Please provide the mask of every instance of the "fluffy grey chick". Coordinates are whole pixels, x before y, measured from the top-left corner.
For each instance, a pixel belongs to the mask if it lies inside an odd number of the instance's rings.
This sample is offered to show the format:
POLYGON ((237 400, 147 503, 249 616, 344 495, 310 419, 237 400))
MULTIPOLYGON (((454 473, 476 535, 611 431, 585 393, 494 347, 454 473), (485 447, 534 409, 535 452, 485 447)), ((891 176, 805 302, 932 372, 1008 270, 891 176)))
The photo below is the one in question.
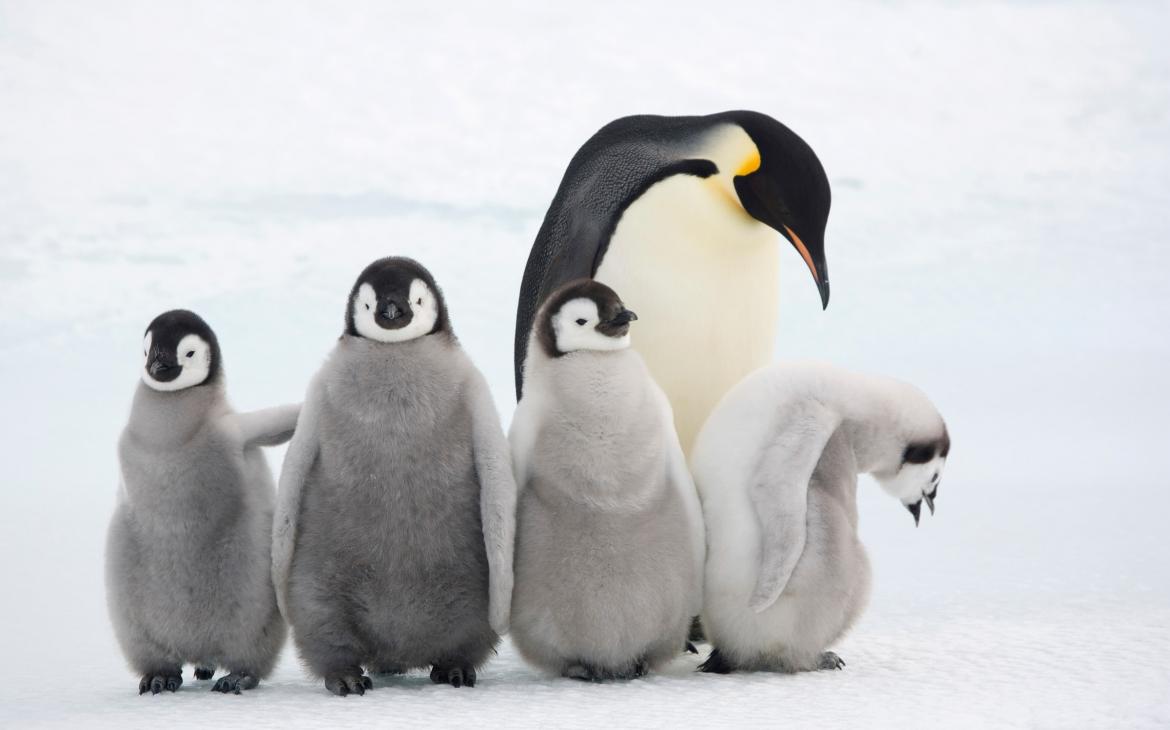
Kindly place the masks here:
POLYGON ((174 691, 182 684, 181 665, 194 664, 197 679, 210 679, 216 666, 229 671, 211 686, 214 691, 237 693, 254 687, 272 670, 287 633, 278 609, 270 571, 274 481, 260 447, 282 443, 292 436, 300 406, 290 405, 249 413, 234 413, 226 400, 219 346, 214 332, 197 314, 176 309, 158 316, 146 330, 141 378, 119 446, 121 488, 107 537, 107 598, 115 632, 130 665, 140 676, 139 693, 174 691))
POLYGON ((314 379, 281 474, 276 522, 273 569, 281 605, 304 663, 335 695, 362 694, 373 685, 363 671, 400 672, 430 665, 433 682, 473 687, 477 668, 488 658, 507 626, 512 582, 515 488, 507 446, 486 382, 455 340, 442 294, 430 273, 415 260, 389 257, 373 263, 360 274, 348 298, 345 332, 314 379))
POLYGON ((693 473, 700 492, 708 534, 703 621, 714 650, 700 669, 721 674, 737 669, 796 671, 843 668, 843 661, 827 649, 845 633, 864 609, 870 590, 870 566, 857 532, 856 486, 859 473, 871 473, 887 493, 901 501, 918 523, 922 501, 933 511, 939 483, 951 444, 943 419, 923 393, 908 384, 812 363, 779 363, 751 374, 724 398, 701 430, 692 459, 693 473))
POLYGON ((564 676, 586 680, 637 677, 658 667, 682 651, 691 619, 700 608, 703 549, 701 510, 675 431, 668 401, 630 345, 629 324, 635 318, 612 289, 595 281, 573 281, 551 294, 536 317, 525 367, 525 387, 510 432, 515 470, 520 489, 517 520, 516 583, 512 608, 514 644, 528 661, 564 676))

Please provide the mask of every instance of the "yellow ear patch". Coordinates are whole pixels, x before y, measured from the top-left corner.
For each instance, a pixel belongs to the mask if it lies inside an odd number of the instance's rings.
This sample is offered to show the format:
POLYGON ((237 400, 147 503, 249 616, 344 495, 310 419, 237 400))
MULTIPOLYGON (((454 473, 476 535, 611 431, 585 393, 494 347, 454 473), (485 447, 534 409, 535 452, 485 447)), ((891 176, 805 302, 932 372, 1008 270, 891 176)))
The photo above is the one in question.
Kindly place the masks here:
POLYGON ((761 161, 760 155, 758 150, 753 150, 751 154, 740 165, 736 172, 736 176, 743 176, 754 172, 760 168, 761 161))

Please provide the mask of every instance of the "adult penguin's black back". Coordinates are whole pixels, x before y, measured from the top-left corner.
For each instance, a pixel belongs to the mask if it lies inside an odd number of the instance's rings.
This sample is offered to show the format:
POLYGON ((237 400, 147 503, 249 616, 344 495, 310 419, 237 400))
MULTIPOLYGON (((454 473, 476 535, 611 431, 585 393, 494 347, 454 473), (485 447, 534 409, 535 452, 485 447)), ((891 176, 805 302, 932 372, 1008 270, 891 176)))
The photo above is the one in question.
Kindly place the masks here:
MULTIPOLYGON (((728 318, 754 318, 765 325, 774 321, 775 312, 749 312, 751 306, 775 307, 767 291, 715 319, 697 311, 679 311, 671 301, 672 317, 647 318, 639 308, 651 298, 665 303, 674 295, 701 296, 691 306, 711 308, 725 285, 775 289, 776 271, 767 272, 773 284, 750 278, 737 282, 736 261, 751 249, 765 258, 743 258, 744 268, 768 268, 767 255, 757 244, 762 230, 770 229, 773 250, 776 230, 793 243, 811 270, 825 305, 829 297, 823 240, 830 202, 828 179, 814 152, 799 136, 769 116, 747 110, 703 116, 672 117, 644 115, 621 118, 600 129, 573 157, 539 231, 528 260, 519 295, 514 349, 517 398, 522 394, 524 364, 533 317, 544 298, 564 283, 582 277, 595 277, 614 287, 632 309, 638 310, 647 331, 638 333, 654 353, 634 343, 678 412, 679 400, 693 378, 713 381, 718 396, 757 364, 757 349, 771 353, 771 337, 764 332, 762 344, 736 346, 741 340, 761 340, 761 332, 746 335, 738 325, 721 328, 728 318), (734 363, 710 379, 701 365, 689 371, 666 372, 676 344, 692 361, 703 358, 693 347, 722 347, 721 330, 735 331, 721 355, 734 363), (699 339, 672 336, 670 320, 696 316, 687 331, 699 339), (708 271, 718 272, 706 281, 708 271)), ((704 416, 712 404, 696 406, 694 417, 704 416)), ((688 450, 691 435, 679 431, 688 450)))

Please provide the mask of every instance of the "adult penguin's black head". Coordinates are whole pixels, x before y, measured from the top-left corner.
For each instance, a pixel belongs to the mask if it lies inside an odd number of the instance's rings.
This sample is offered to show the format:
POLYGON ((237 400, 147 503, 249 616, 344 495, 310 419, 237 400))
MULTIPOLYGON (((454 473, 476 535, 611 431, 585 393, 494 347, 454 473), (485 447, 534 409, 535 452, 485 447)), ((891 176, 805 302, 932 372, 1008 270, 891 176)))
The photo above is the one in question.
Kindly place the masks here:
POLYGON ((824 245, 825 231, 831 203, 831 193, 827 176, 816 154, 804 140, 787 127, 769 116, 753 111, 734 111, 718 115, 742 127, 758 149, 758 156, 750 156, 735 173, 734 184, 740 203, 750 215, 781 233, 798 251, 813 275, 823 306, 827 307, 830 291, 824 245))
POLYGON ((405 257, 387 257, 371 263, 357 278, 348 298, 346 317, 346 334, 386 343, 401 342, 438 333, 451 333, 447 309, 443 295, 430 272, 415 260, 405 257))
POLYGON ((142 379, 145 384, 156 391, 170 392, 217 382, 221 374, 221 353, 215 333, 201 317, 189 310, 171 310, 156 317, 146 328, 143 345, 144 359, 142 379))

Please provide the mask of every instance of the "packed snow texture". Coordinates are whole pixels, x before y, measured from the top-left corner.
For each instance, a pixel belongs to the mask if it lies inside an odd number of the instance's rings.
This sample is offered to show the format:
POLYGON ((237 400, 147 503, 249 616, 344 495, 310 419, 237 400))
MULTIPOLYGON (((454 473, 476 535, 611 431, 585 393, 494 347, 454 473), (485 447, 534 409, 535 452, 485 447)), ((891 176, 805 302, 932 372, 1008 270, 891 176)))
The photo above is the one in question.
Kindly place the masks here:
MULTIPOLYGON (((0 2, 0 552, 0 726, 352 726, 639 725, 1140 727, 1170 724, 1170 554, 1166 537, 1170 303, 1170 7, 1160 3, 584 3, 432 8, 420 3, 72 3, 0 2), (935 514, 916 530, 905 510, 867 479, 860 486, 861 532, 876 570, 871 608, 838 648, 847 669, 799 676, 696 674, 699 657, 682 657, 657 677, 597 686, 538 675, 505 642, 474 690, 434 686, 421 674, 381 682, 366 697, 337 699, 304 673, 290 649, 274 677, 243 697, 214 695, 189 675, 178 695, 140 696, 108 629, 102 574, 104 537, 118 479, 114 448, 136 379, 142 330, 155 314, 180 305, 200 311, 220 334, 231 398, 243 410, 297 400, 341 328, 345 295, 362 266, 383 254, 412 254, 430 267, 447 294, 457 334, 488 378, 505 422, 511 417, 513 308, 527 251, 571 154, 604 122, 630 113, 704 114, 735 107, 762 110, 789 124, 820 153, 835 194, 826 243, 834 298, 824 313, 801 259, 784 243, 778 355, 811 357, 907 379, 927 391, 947 418, 954 445, 935 514)), ((735 292, 714 292, 707 305, 736 311, 735 292)))

